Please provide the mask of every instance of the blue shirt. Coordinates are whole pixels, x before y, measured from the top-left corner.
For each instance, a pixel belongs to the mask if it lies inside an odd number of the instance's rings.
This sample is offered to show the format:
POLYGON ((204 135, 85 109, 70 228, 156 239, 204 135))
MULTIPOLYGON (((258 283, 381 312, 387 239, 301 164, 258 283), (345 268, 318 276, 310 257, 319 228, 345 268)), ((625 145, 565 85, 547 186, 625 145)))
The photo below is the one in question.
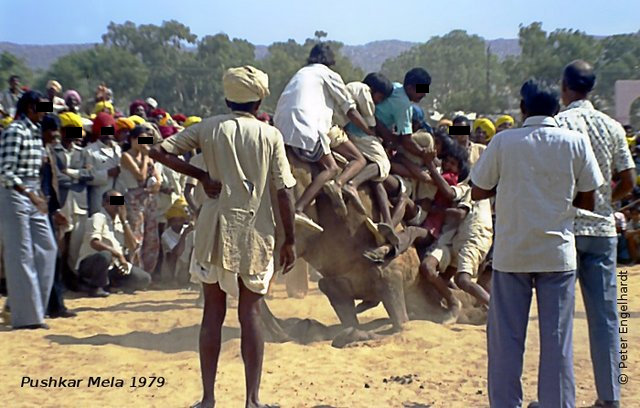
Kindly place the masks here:
POLYGON ((412 134, 412 108, 411 103, 401 83, 394 83, 392 95, 376 106, 375 116, 377 120, 383 124, 391 131, 395 130, 399 135, 412 134))

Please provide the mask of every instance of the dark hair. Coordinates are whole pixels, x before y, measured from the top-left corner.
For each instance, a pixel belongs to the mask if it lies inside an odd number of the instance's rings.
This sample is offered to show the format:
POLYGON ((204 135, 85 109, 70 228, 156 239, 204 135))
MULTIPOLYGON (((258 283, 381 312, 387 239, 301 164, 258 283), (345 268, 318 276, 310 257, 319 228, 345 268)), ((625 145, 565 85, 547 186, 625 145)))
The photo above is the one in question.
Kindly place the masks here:
POLYGON ((528 116, 553 116, 558 113, 560 106, 558 93, 551 87, 538 80, 530 79, 522 85, 520 92, 525 109, 528 116))
POLYGON ((38 91, 31 90, 24 93, 20 98, 17 103, 16 109, 16 113, 15 117, 18 118, 22 116, 27 114, 28 107, 32 106, 35 111, 35 106, 44 96, 38 91))
POLYGON ((18 80, 22 78, 18 75, 11 75, 9 79, 9 82, 14 81, 12 80, 16 79, 18 80))
POLYGON ((333 51, 329 45, 325 43, 317 43, 311 50, 307 62, 309 64, 321 64, 325 65, 329 67, 336 64, 335 55, 333 51))
POLYGON ((109 200, 109 199, 112 195, 117 194, 121 194, 121 193, 114 189, 111 189, 103 193, 102 198, 102 202, 103 204, 110 201, 109 200))
POLYGON ((460 146, 457 143, 453 142, 450 146, 447 146, 447 153, 443 156, 454 158, 458 163, 458 180, 463 181, 467 179, 469 175, 470 171, 468 155, 466 151, 460 146))
POLYGON ((229 108, 234 111, 250 112, 255 108, 255 104, 261 101, 255 101, 243 103, 238 103, 227 100, 226 99, 226 103, 229 108))
POLYGON ((136 138, 138 137, 147 131, 147 128, 143 126, 139 125, 136 125, 129 133, 129 137, 132 138, 136 138))
POLYGON ((471 125, 470 121, 467 117, 462 115, 457 115, 452 121, 453 125, 456 126, 469 126, 471 125))
POLYGON ((591 65, 584 61, 580 60, 576 60, 567 65, 564 69, 563 76, 564 81, 568 88, 571 90, 584 94, 590 93, 595 84, 596 76, 591 65))
POLYGON ((378 92, 383 94, 385 98, 390 97, 393 91, 393 85, 387 77, 380 73, 370 73, 366 76, 362 82, 367 85, 371 88, 372 92, 378 92))
POLYGON ((50 113, 46 115, 45 116, 41 123, 41 131, 43 132, 47 131, 51 131, 60 129, 61 125, 61 123, 57 115, 55 115, 50 113))
POLYGON ((445 130, 438 129, 434 131, 433 135, 434 137, 434 143, 436 139, 441 143, 441 147, 440 156, 443 157, 448 154, 449 151, 457 146, 457 142, 455 142, 445 130))
POLYGON ((403 84, 404 86, 411 85, 422 84, 431 85, 431 77, 429 73, 425 69, 421 68, 413 68, 406 73, 404 79, 403 84))

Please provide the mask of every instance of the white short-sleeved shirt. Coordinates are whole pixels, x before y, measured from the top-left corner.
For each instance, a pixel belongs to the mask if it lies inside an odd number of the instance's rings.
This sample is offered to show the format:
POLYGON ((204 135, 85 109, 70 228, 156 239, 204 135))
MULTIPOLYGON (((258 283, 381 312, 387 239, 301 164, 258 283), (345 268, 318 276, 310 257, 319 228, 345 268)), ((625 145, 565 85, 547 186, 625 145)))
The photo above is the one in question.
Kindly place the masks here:
POLYGON ((581 133, 559 128, 553 117, 535 116, 526 119, 522 128, 504 130, 495 136, 472 170, 472 183, 481 189, 490 190, 497 186, 496 205, 495 247, 493 265, 496 270, 504 272, 555 272, 570 271, 577 268, 574 229, 576 209, 572 204, 577 192, 595 191, 604 181, 588 138, 581 133))
POLYGON ((282 134, 285 144, 309 151, 313 151, 320 137, 326 137, 331 127, 334 110, 337 110, 344 114, 356 106, 349 93, 343 80, 339 74, 322 64, 312 64, 299 69, 286 86, 278 101, 274 116, 274 124, 282 134))
POLYGON ((575 234, 581 236, 616 237, 616 230, 611 199, 612 195, 612 189, 611 182, 613 174, 636 167, 626 140, 626 133, 620 123, 603 113, 595 109, 589 100, 578 100, 570 104, 566 109, 555 117, 561 127, 581 132, 589 137, 596 158, 603 176, 607 182, 602 184, 596 191, 596 199, 594 211, 578 210, 578 215, 575 222, 575 234))

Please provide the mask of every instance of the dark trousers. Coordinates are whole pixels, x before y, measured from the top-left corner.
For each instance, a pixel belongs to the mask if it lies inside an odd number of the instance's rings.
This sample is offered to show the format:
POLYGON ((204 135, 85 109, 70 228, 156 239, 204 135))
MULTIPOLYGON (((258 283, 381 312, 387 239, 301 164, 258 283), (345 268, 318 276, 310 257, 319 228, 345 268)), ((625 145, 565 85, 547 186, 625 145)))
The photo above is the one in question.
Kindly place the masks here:
POLYGON ((65 288, 63 281, 63 276, 62 269, 64 262, 59 255, 56 260, 56 264, 52 289, 48 304, 47 311, 49 315, 65 311, 67 309, 64 304, 64 300, 63 295, 65 288))
POLYGON ((151 281, 151 277, 149 273, 135 266, 132 267, 130 274, 126 275, 122 275, 116 268, 111 266, 113 255, 107 251, 101 251, 101 252, 88 256, 81 261, 78 269, 78 273, 80 280, 83 284, 92 288, 104 287, 109 286, 113 288, 120 288, 126 291, 142 290, 147 288, 151 281))

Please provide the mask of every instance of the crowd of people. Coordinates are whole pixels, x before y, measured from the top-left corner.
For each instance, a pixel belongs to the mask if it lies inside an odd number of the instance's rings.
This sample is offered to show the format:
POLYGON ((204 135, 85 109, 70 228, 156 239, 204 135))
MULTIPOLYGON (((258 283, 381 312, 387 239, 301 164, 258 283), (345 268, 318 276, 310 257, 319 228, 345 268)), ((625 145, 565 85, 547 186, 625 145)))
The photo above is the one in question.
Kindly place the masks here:
POLYGON ((126 114, 115 109, 112 92, 104 85, 95 90, 92 112, 82 112, 82 96, 51 79, 44 94, 22 88, 16 75, 9 80, 9 89, 1 95, 0 200, 3 265, 8 295, 5 311, 13 328, 46 328, 45 317, 74 317, 64 304, 64 288, 102 298, 116 291, 132 292, 148 288, 153 282, 202 283, 204 310, 200 339, 203 397, 197 406, 211 407, 227 293, 238 297, 244 359, 247 372, 247 406, 257 406, 263 348, 258 319, 260 298, 267 293, 278 265, 273 258, 275 231, 270 185, 274 190, 285 233, 279 260, 286 273, 295 262, 295 226, 320 234, 325 229, 308 211, 318 194, 327 194, 338 217, 348 218, 353 210, 366 215, 366 224, 377 245, 361 254, 373 264, 384 265, 413 247, 420 258, 420 274, 438 291, 453 323, 462 307, 452 290, 458 288, 472 295, 480 308, 488 309, 489 395, 492 407, 522 406, 520 376, 532 289, 537 291, 541 327, 540 406, 573 407, 575 398, 571 340, 576 275, 586 304, 599 407, 619 407, 615 255, 631 262, 639 259, 640 220, 635 173, 637 150, 633 133, 593 107, 587 98, 596 81, 592 66, 581 60, 568 64, 562 75, 562 94, 535 80, 526 81, 521 89, 523 122, 519 128, 511 115, 471 118, 459 115, 429 124, 420 103, 433 79, 423 67, 409 70, 400 84, 379 73, 370 73, 360 82, 345 83, 332 68, 336 59, 329 45, 319 44, 312 49, 307 62, 288 82, 272 115, 259 112, 260 103, 269 93, 267 74, 251 66, 228 69, 222 81, 229 114, 205 119, 165 112, 152 97, 133 101, 126 114), (294 201, 291 188, 296 184, 289 162, 295 158, 312 166, 312 181, 294 201), (377 211, 369 213, 360 196, 363 186, 368 185, 377 211))

